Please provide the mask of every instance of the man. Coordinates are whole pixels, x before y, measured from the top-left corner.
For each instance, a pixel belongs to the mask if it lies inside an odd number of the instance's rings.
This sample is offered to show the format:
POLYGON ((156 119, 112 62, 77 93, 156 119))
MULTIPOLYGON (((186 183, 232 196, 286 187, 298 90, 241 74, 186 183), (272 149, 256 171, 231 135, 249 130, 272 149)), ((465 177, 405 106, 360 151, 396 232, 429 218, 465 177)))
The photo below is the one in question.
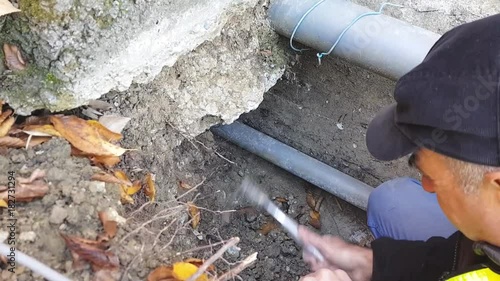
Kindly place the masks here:
POLYGON ((321 265, 306 255, 305 260, 310 263, 314 272, 301 280, 305 281, 322 280, 335 281, 404 281, 408 280, 423 281, 496 281, 500 280, 500 15, 496 15, 460 26, 446 33, 432 48, 422 63, 398 81, 394 94, 396 103, 382 110, 370 124, 367 133, 367 147, 373 156, 386 162, 411 154, 409 163, 421 173, 421 182, 406 178, 394 180, 383 184, 374 191, 370 197, 368 209, 368 224, 376 239, 371 245, 371 249, 358 247, 331 236, 320 236, 304 228, 299 230, 306 243, 319 247, 326 259, 321 265))

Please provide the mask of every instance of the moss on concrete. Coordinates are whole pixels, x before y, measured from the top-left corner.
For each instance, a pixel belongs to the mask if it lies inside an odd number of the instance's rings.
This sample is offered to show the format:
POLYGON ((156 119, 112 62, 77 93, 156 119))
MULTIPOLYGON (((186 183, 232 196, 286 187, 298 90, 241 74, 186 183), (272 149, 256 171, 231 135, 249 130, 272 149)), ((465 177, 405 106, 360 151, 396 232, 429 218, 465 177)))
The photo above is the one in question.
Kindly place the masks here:
POLYGON ((30 18, 45 22, 51 22, 56 21, 59 17, 54 11, 55 0, 47 0, 44 2, 48 4, 48 9, 42 6, 41 1, 43 0, 19 0, 19 6, 22 11, 30 18))

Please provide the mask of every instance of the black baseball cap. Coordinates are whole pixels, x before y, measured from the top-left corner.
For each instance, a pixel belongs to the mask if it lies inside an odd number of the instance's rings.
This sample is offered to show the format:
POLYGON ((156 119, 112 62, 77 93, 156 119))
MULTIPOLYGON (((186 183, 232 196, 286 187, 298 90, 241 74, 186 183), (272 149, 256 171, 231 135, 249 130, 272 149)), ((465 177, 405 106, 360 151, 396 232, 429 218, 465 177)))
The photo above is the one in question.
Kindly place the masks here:
POLYGON ((440 38, 429 52, 423 62, 397 81, 394 96, 396 103, 385 108, 373 119, 368 128, 366 136, 368 150, 377 159, 387 161, 402 157, 424 147, 450 157, 468 162, 492 166, 500 166, 500 14, 458 26, 449 31, 440 38))

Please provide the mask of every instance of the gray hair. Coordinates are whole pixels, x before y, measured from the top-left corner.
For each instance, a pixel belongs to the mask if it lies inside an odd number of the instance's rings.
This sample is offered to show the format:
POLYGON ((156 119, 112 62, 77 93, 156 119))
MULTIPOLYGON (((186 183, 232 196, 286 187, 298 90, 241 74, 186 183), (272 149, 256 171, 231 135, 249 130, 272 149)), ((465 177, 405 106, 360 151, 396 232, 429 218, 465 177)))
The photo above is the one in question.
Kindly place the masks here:
POLYGON ((467 162, 449 157, 446 156, 448 165, 452 172, 456 177, 460 185, 461 185, 465 192, 469 194, 477 192, 483 182, 484 176, 486 173, 498 170, 500 170, 500 167, 489 166, 483 165, 467 162))

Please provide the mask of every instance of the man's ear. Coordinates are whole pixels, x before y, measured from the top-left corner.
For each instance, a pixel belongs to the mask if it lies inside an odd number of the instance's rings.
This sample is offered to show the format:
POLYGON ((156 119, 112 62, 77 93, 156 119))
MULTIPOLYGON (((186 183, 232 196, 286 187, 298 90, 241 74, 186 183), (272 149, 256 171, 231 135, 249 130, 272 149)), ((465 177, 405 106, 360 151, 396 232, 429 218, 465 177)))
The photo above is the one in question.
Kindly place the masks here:
POLYGON ((495 171, 486 173, 484 176, 484 180, 483 184, 484 184, 494 189, 497 195, 498 195, 498 199, 500 200, 500 169, 499 171, 495 171))

